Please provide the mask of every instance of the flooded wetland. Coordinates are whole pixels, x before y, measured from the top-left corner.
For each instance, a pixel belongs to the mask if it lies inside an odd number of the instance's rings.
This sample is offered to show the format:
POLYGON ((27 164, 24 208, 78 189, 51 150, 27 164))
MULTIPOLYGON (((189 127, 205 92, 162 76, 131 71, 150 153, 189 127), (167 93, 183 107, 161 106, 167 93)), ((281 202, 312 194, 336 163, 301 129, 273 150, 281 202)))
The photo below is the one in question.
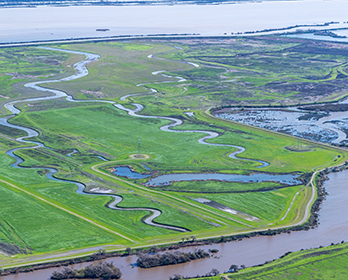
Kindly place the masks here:
POLYGON ((217 111, 214 115, 220 118, 231 120, 258 127, 284 133, 310 140, 318 142, 341 144, 347 143, 347 135, 346 133, 348 125, 348 116, 347 112, 306 111, 295 108, 291 108, 279 110, 272 108, 262 108, 260 109, 245 109, 243 110, 237 109, 217 111))

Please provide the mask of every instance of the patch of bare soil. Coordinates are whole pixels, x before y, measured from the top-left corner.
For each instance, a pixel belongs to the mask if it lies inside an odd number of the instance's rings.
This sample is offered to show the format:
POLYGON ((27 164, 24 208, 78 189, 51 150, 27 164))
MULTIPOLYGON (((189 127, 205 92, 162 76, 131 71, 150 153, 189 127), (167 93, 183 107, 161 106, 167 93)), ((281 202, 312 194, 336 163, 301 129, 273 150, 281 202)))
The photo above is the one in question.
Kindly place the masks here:
POLYGON ((0 242, 0 253, 2 252, 7 255, 14 255, 18 254, 27 253, 26 250, 24 250, 17 246, 18 245, 8 243, 0 242))
POLYGON ((285 149, 295 152, 308 152, 313 150, 313 147, 309 146, 286 146, 285 149))
POLYGON ((135 159, 147 159, 151 158, 151 156, 146 154, 133 154, 129 155, 130 158, 135 159))
POLYGON ((94 96, 98 98, 100 98, 104 97, 104 94, 100 91, 85 90, 81 90, 81 92, 85 94, 85 95, 94 96))

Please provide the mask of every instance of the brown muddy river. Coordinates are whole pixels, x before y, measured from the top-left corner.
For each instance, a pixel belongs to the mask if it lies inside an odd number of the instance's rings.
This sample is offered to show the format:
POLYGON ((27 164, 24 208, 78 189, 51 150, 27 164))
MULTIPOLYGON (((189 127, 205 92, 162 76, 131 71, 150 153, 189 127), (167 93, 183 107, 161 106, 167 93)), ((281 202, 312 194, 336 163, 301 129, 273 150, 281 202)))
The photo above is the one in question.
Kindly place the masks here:
MULTIPOLYGON (((319 227, 308 231, 294 232, 287 234, 282 234, 268 237, 264 236, 256 237, 236 242, 231 242, 223 244, 216 244, 182 249, 182 251, 191 251, 195 248, 201 248, 206 250, 210 248, 214 248, 218 249, 217 258, 211 258, 200 260, 196 260, 189 263, 171 266, 147 269, 135 268, 130 265, 136 262, 136 256, 112 258, 108 259, 121 269, 123 275, 122 279, 145 280, 165 280, 177 273, 187 276, 192 276, 209 272, 212 268, 216 268, 221 272, 228 270, 230 265, 234 264, 250 266, 258 264, 277 258, 286 252, 328 245, 348 240, 348 215, 341 215, 348 212, 348 170, 337 173, 333 173, 329 175, 330 180, 326 181, 324 185, 329 194, 323 202, 322 208, 319 212, 319 227)), ((1 280, 41 280, 49 279, 50 275, 56 268, 29 273, 0 277, 1 280)), ((73 267, 77 268, 87 264, 80 264, 73 267)))

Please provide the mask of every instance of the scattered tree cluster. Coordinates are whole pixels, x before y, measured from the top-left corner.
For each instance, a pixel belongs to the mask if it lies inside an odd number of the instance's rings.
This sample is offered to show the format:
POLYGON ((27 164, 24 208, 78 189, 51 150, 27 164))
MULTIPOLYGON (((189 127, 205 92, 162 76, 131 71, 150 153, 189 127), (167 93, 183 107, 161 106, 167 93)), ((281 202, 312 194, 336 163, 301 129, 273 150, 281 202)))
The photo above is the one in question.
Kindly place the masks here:
POLYGON ((99 262, 101 263, 88 265, 87 267, 76 270, 69 268, 65 268, 60 272, 56 271, 52 273, 51 279, 59 280, 66 279, 120 279, 122 275, 120 269, 114 266, 113 263, 99 262))
POLYGON ((200 249, 193 252, 194 253, 190 252, 187 253, 178 251, 172 252, 168 252, 161 254, 156 254, 152 255, 146 254, 142 254, 138 255, 137 264, 142 268, 146 268, 155 267, 159 266, 172 265, 180 263, 190 262, 192 260, 205 258, 210 256, 209 253, 208 253, 201 249, 200 249))

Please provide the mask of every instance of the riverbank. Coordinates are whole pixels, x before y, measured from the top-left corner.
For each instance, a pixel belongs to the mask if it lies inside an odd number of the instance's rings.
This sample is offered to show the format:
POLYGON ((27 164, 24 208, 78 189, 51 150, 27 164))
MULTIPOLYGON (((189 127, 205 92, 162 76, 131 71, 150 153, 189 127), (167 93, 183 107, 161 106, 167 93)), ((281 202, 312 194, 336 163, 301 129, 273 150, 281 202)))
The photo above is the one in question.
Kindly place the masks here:
MULTIPOLYGON (((267 262, 284 254, 283 252, 300 250, 307 247, 303 244, 297 244, 298 241, 303 239, 307 241, 314 238, 308 238, 303 236, 321 236, 323 240, 312 243, 309 247, 315 247, 324 246, 340 242, 346 239, 341 236, 335 237, 335 233, 330 237, 319 235, 315 232, 322 227, 326 227, 325 225, 326 221, 331 221, 329 226, 333 231, 331 213, 327 213, 323 218, 324 213, 319 212, 320 223, 317 228, 304 231, 292 232, 289 236, 287 232, 279 235, 269 235, 266 233, 246 239, 236 238, 236 242, 226 242, 227 239, 222 238, 216 239, 217 243, 213 243, 210 241, 198 241, 194 242, 190 241, 168 247, 160 247, 157 249, 161 251, 172 250, 176 250, 180 249, 186 251, 190 249, 192 245, 199 245, 195 248, 201 248, 206 250, 215 248, 220 251, 217 255, 218 259, 211 258, 207 259, 214 262, 210 265, 197 261, 192 262, 197 264, 193 266, 196 270, 190 275, 202 274, 201 265, 206 266, 206 271, 210 270, 215 267, 221 272, 227 270, 231 263, 240 265, 244 264, 248 266, 255 265, 266 262, 261 260, 254 262, 247 261, 247 257, 253 259, 258 255, 258 248, 265 242, 264 246, 268 246, 268 252, 273 252, 273 257, 266 257, 267 262), (293 236, 297 240, 293 250, 288 246, 283 246, 287 244, 291 245, 289 241, 284 242, 293 236), (275 246, 280 246, 279 255, 274 251, 275 246), (232 253, 243 247, 245 251, 238 251, 239 254, 232 253), (277 243, 273 244, 275 239, 280 239, 277 243), (228 258, 218 257, 221 255, 230 257, 228 258), (251 243, 249 247, 243 243, 251 243), (267 242, 265 238, 270 238, 267 242), (221 261, 222 265, 218 266, 221 261), (229 251, 226 252, 227 247, 229 251)), ((89 261, 106 257, 109 257, 109 261, 114 261, 115 265, 121 267, 121 271, 133 271, 138 268, 133 268, 133 270, 126 269, 124 261, 127 261, 128 265, 134 262, 136 257, 134 254, 137 250, 133 249, 128 257, 124 252, 120 253, 108 253, 100 252, 94 255, 94 257, 89 257, 89 261), (110 258, 112 256, 123 256, 123 258, 110 258)), ((75 264, 74 267, 80 267, 75 265, 86 260, 81 259, 79 260, 72 260, 54 264, 49 264, 45 267, 50 267, 55 268, 46 272, 49 276, 57 267, 75 264)), ((180 265, 172 267, 167 273, 167 277, 174 275, 179 269, 183 275, 189 275, 185 268, 188 265, 180 265)), ((324 202, 323 208, 325 212, 325 203, 336 198, 332 192, 332 185, 327 190, 330 194, 324 202)), ((20 269, 17 268, 12 271, 28 271, 46 268, 42 266, 20 269)), ((139 278, 133 274, 126 275, 133 275, 131 279, 154 279, 146 277, 147 273, 143 274, 146 271, 141 271, 142 278, 139 278)), ((24 273, 23 279, 38 279, 32 278, 31 273, 24 273)), ((342 172, 348 173, 347 171, 329 174, 330 177, 343 174, 342 172)), ((338 182, 331 180, 325 182, 334 185, 338 182)), ((149 276, 153 277, 154 270, 149 269, 149 276)), ((337 203, 333 202, 335 204, 328 209, 337 209, 337 203)), ((153 248, 149 247, 143 252, 150 252, 153 248)), ((23 280, 22 279, 20 273, 15 279, 23 280)), ((336 196, 342 197, 341 193, 336 193, 336 196)), ((4 277, 4 280, 13 279, 9 278, 4 277)), ((158 270, 167 270, 163 267, 158 270)))
MULTIPOLYGON (((80 258, 66 258, 69 260, 61 261, 44 261, 44 264, 39 264, 20 266, 3 270, 0 275, 3 276, 14 274, 31 272, 33 271, 64 266, 71 266, 72 264, 76 264, 89 262, 116 257, 136 255, 140 253, 150 253, 154 251, 164 252, 168 250, 177 250, 181 248, 199 247, 204 245, 223 244, 227 242, 240 241, 244 239, 254 238, 260 236, 273 236, 278 234, 289 233, 293 231, 300 231, 304 230, 307 231, 317 226, 318 226, 318 213, 321 204, 327 194, 322 184, 328 179, 324 174, 328 174, 330 172, 339 172, 348 168, 348 164, 347 163, 338 167, 326 168, 324 173, 320 173, 314 185, 316 186, 318 195, 311 208, 311 214, 309 219, 305 224, 284 228, 270 229, 262 231, 256 231, 244 234, 236 234, 228 236, 223 236, 211 238, 192 238, 192 240, 184 240, 178 243, 148 247, 138 246, 132 250, 131 248, 117 250, 116 252, 107 252, 104 250, 99 250, 98 252, 91 255, 80 258)), ((311 179, 312 184, 315 177, 316 177, 316 173, 314 173, 311 179)))
MULTIPOLYGON (((336 244, 332 243, 327 247, 320 246, 316 248, 309 249, 298 252, 287 252, 282 256, 275 260, 248 268, 237 268, 238 273, 226 274, 219 277, 228 277, 228 279, 256 279, 266 279, 282 277, 287 278, 291 275, 297 275, 299 279, 311 279, 315 277, 322 279, 324 277, 325 279, 332 278, 337 278, 337 270, 342 271, 338 277, 340 279, 346 279, 347 275, 345 271, 345 264, 347 261, 347 243, 343 241, 336 244)), ((221 278, 211 278, 216 280, 221 278)))

